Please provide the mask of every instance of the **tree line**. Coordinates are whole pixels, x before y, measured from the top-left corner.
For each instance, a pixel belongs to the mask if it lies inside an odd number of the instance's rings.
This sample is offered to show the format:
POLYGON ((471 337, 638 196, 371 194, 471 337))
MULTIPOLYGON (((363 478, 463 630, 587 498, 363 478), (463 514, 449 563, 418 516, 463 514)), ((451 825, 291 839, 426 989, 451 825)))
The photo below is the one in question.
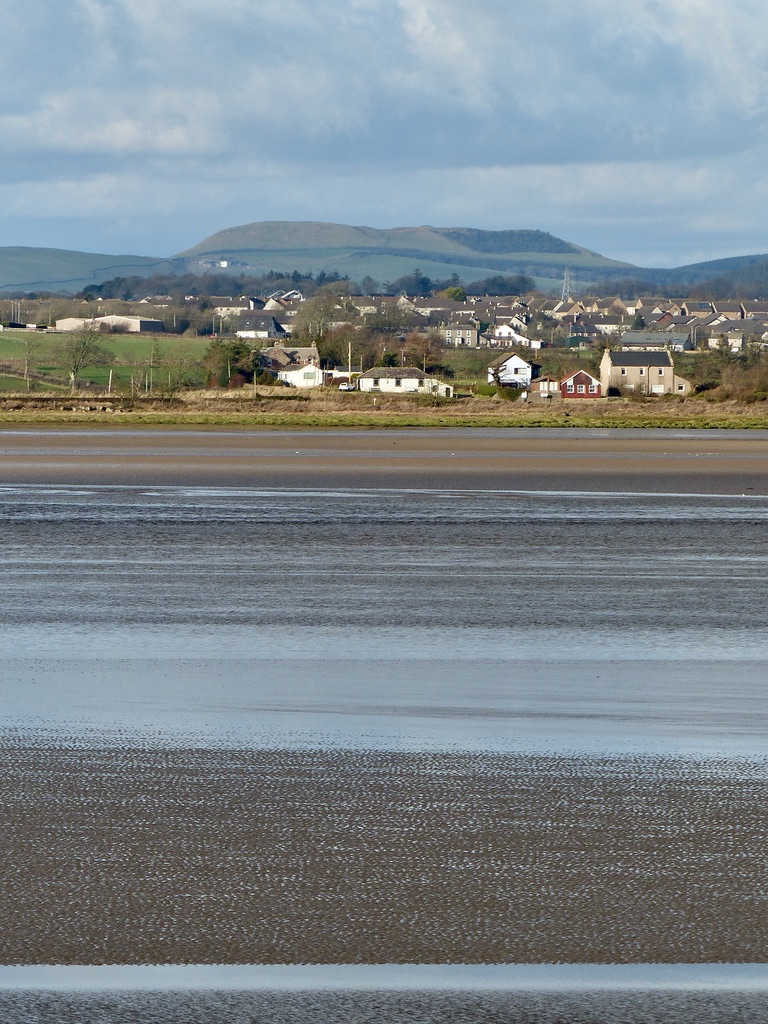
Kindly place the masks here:
POLYGON ((149 295, 167 295, 178 302, 187 301, 187 296, 194 296, 201 305, 212 295, 265 295, 299 289, 305 297, 311 297, 329 285, 343 285, 344 289, 355 294, 391 296, 405 294, 422 297, 454 289, 465 295, 516 295, 533 291, 536 283, 530 276, 496 274, 471 282, 464 282, 455 273, 444 279, 431 278, 417 269, 392 281, 380 282, 367 276, 358 282, 336 272, 303 273, 296 270, 289 271, 274 270, 260 276, 217 273, 175 275, 157 274, 147 277, 134 276, 116 277, 83 290, 74 297, 91 301, 99 298, 135 301, 149 295))

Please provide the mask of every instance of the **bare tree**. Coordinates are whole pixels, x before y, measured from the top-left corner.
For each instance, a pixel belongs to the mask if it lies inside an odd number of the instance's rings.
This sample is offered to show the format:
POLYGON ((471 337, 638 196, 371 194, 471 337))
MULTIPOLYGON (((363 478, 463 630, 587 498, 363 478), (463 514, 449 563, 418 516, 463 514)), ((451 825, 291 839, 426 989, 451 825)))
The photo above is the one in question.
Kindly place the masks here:
POLYGON ((41 341, 40 334, 34 331, 28 330, 19 342, 22 347, 23 355, 23 372, 27 390, 31 390, 31 382, 30 375, 34 359, 41 346, 41 341))
POLYGON ((407 336, 405 340, 407 358, 415 364, 420 365, 423 371, 427 370, 427 365, 440 359, 443 349, 442 335, 435 331, 420 332, 414 331, 407 336))
POLYGON ((90 365, 106 365, 112 361, 112 356, 100 343, 101 336, 99 330, 91 325, 85 324, 82 328, 72 333, 59 346, 56 355, 57 359, 61 366, 68 374, 72 393, 76 390, 78 376, 84 367, 90 365))
POLYGON ((201 375, 200 366, 191 349, 178 347, 168 354, 162 361, 163 373, 167 373, 168 390, 169 394, 193 383, 198 383, 201 375))

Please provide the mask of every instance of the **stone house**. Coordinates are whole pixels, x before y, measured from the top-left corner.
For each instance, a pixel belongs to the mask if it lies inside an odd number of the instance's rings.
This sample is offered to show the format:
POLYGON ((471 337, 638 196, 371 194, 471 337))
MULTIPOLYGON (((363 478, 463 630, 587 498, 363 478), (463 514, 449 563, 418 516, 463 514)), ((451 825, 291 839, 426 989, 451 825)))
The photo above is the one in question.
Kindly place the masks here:
POLYGON ((624 389, 648 395, 679 394, 684 395, 689 393, 691 389, 690 382, 675 375, 672 357, 668 351, 614 351, 606 349, 603 355, 600 366, 600 380, 602 395, 608 396, 611 390, 617 391, 624 389))

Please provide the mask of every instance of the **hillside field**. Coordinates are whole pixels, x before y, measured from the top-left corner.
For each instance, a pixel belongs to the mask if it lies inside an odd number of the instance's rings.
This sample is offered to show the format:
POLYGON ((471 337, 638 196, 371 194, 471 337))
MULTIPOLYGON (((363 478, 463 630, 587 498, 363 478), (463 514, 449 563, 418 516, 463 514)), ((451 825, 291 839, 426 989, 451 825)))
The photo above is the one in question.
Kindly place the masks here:
MULTIPOLYGON (((202 358, 210 342, 210 338, 167 335, 105 334, 98 343, 114 358, 108 365, 84 367, 79 375, 80 382, 107 387, 111 369, 113 389, 129 388, 132 380, 152 363, 154 370, 153 376, 158 386, 163 386, 163 369, 170 370, 174 379, 184 364, 195 364, 202 358)), ((45 386, 45 381, 36 378, 51 378, 49 383, 68 388, 66 371, 62 367, 56 349, 66 340, 67 334, 5 330, 0 333, 0 366, 4 374, 0 377, 0 391, 18 391, 24 388, 23 374, 26 344, 29 342, 38 346, 32 354, 31 367, 35 388, 45 386)), ((200 378, 190 373, 190 383, 201 383, 200 378)))

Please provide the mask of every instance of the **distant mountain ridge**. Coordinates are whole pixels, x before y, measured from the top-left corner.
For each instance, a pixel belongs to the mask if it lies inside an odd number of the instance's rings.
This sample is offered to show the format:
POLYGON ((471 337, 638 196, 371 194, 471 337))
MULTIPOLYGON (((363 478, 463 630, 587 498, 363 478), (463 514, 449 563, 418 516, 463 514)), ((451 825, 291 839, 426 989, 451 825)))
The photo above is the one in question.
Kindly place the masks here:
POLYGON ((43 292, 73 293, 117 277, 150 277, 155 274, 204 274, 214 268, 234 275, 262 276, 270 271, 337 273, 359 283, 368 278, 383 284, 418 270, 434 280, 445 280, 455 274, 467 284, 496 274, 533 277, 540 288, 558 289, 567 268, 574 291, 587 291, 597 282, 642 281, 669 293, 713 280, 733 290, 743 278, 753 289, 768 285, 768 255, 746 255, 670 269, 644 268, 613 259, 536 229, 488 230, 464 227, 402 227, 385 229, 323 222, 263 221, 223 229, 173 257, 153 257, 103 254, 35 247, 0 247, 0 292, 43 292))
POLYGON ((427 253, 454 253, 457 249, 469 253, 486 253, 502 255, 529 253, 549 254, 558 253, 580 254, 590 252, 543 231, 526 229, 497 231, 469 228, 435 228, 430 226, 383 229, 318 222, 265 221, 225 229, 210 236, 195 246, 179 254, 181 258, 233 249, 244 251, 277 250, 289 251, 319 248, 423 251, 427 253))
POLYGON ((465 281, 477 280, 492 274, 526 274, 546 282, 560 279, 566 265, 578 276, 591 279, 617 271, 635 270, 631 265, 610 259, 541 231, 528 229, 496 231, 468 228, 438 228, 427 226, 384 229, 319 222, 266 221, 224 229, 178 255, 192 267, 225 261, 254 274, 275 269, 336 272, 360 282, 366 276, 380 282, 399 279, 417 267, 428 276, 439 280, 456 273, 465 281))

